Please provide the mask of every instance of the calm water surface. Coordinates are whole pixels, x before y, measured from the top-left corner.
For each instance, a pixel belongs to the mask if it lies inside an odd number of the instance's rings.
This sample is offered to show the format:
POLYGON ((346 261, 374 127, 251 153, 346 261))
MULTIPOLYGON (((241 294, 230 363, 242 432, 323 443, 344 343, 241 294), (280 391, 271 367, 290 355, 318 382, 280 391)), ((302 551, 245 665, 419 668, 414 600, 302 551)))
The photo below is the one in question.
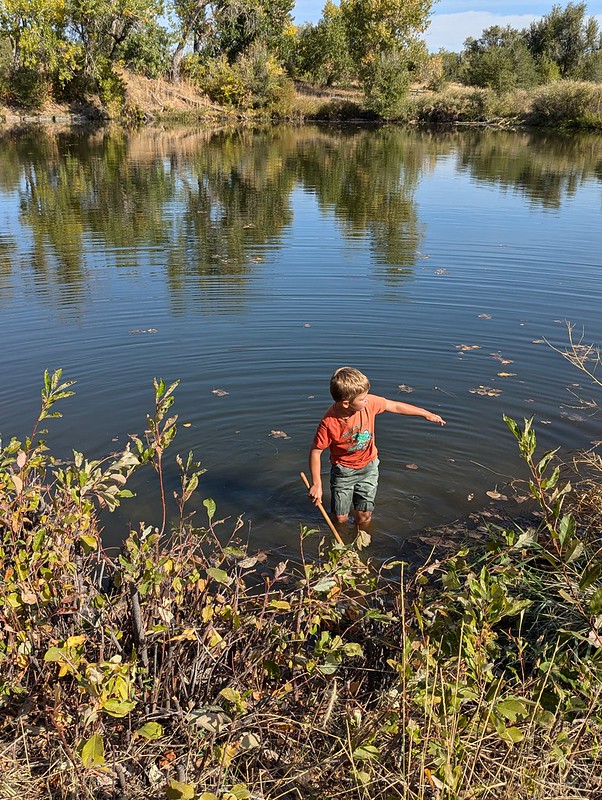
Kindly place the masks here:
MULTIPOLYGON (((490 132, 431 134, 390 129, 281 128, 259 131, 146 130, 134 133, 6 133, 0 137, 0 323, 2 332, 0 426, 4 440, 30 432, 38 407, 43 370, 61 367, 65 378, 77 381, 75 397, 63 403, 64 419, 50 421, 50 444, 66 457, 74 447, 96 458, 125 445, 129 433, 141 433, 153 401, 152 377, 180 380, 175 407, 181 422, 171 455, 193 451, 206 468, 196 505, 213 496, 220 516, 242 516, 252 545, 295 550, 300 524, 322 524, 298 477, 319 417, 329 404, 328 378, 336 366, 353 364, 370 375, 374 393, 428 407, 449 420, 444 430, 417 419, 385 415, 376 420, 382 472, 374 530, 377 552, 395 553, 412 533, 487 506, 489 490, 507 491, 507 481, 522 473, 515 446, 501 416, 535 416, 541 447, 561 446, 566 453, 601 438, 600 421, 573 406, 583 377, 542 340, 564 347, 568 319, 591 341, 602 342, 602 138, 490 132)), ((135 480, 136 497, 106 521, 106 539, 118 543, 130 521, 159 522, 151 473, 135 480)), ((178 487, 175 466, 167 474, 170 491, 178 487)))

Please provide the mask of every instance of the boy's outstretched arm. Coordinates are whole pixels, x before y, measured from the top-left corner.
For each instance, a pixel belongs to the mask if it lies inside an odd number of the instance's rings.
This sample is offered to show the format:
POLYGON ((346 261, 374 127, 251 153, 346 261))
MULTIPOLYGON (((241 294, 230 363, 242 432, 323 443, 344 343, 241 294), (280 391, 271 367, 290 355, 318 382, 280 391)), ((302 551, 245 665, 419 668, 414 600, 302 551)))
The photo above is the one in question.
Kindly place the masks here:
POLYGON ((316 448, 311 448, 309 456, 309 468, 311 481, 311 485, 309 491, 309 495, 315 505, 318 505, 322 499, 321 463, 321 450, 316 448))
POLYGON ((445 420, 439 415, 431 412, 423 408, 402 402, 389 400, 387 398, 385 411, 392 413, 422 417, 431 422, 442 425, 446 424, 445 420))

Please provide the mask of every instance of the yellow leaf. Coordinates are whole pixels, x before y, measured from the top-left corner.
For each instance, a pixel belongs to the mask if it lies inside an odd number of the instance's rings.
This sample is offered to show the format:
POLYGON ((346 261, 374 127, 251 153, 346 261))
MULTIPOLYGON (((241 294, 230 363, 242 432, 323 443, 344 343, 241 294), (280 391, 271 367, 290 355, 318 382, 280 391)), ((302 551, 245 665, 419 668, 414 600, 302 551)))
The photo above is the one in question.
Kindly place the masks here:
POLYGON ((178 641, 186 640, 191 641, 195 641, 197 639, 195 630, 191 628, 186 628, 182 633, 171 638, 170 639, 171 642, 178 641))
POLYGON ((515 373, 503 372, 499 372, 498 375, 500 377, 513 377, 517 375, 515 373))
POLYGON ((166 791, 167 800, 193 800, 195 793, 194 786, 187 783, 182 783, 173 779, 170 779, 166 791))
POLYGON ((86 637, 83 635, 79 635, 77 636, 73 636, 68 638, 65 643, 65 647, 70 649, 75 648, 82 644, 86 641, 86 637))

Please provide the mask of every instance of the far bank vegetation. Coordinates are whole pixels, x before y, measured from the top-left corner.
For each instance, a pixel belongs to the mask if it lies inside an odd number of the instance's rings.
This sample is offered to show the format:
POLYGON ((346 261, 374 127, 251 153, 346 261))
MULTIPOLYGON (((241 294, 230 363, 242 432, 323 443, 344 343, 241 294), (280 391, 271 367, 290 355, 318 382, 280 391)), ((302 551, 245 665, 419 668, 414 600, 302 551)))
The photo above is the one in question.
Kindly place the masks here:
POLYGON ((596 18, 588 16, 585 2, 553 6, 549 13, 524 29, 494 26, 483 31, 479 39, 467 38, 462 52, 428 53, 423 37, 433 7, 431 0, 340 0, 339 5, 327 0, 318 23, 296 26, 291 18, 295 0, 120 0, 99 0, 89 7, 77 0, 4 0, 0 9, 0 105, 21 115, 60 108, 140 124, 162 115, 186 114, 190 119, 223 116, 266 119, 389 120, 429 124, 485 123, 507 125, 527 124, 590 129, 602 129, 602 35, 596 18))

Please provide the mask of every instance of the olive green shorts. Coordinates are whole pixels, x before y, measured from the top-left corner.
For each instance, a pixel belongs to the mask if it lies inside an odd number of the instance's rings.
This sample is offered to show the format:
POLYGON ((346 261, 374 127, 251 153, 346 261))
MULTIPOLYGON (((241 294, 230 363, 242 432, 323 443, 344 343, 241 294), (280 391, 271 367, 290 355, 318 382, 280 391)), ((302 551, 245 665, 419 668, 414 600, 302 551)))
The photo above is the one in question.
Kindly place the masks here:
POLYGON ((331 512, 337 516, 346 516, 351 510, 364 511, 373 511, 378 482, 378 468, 379 462, 378 457, 361 469, 355 469, 336 464, 331 467, 330 479, 331 497, 331 512))

